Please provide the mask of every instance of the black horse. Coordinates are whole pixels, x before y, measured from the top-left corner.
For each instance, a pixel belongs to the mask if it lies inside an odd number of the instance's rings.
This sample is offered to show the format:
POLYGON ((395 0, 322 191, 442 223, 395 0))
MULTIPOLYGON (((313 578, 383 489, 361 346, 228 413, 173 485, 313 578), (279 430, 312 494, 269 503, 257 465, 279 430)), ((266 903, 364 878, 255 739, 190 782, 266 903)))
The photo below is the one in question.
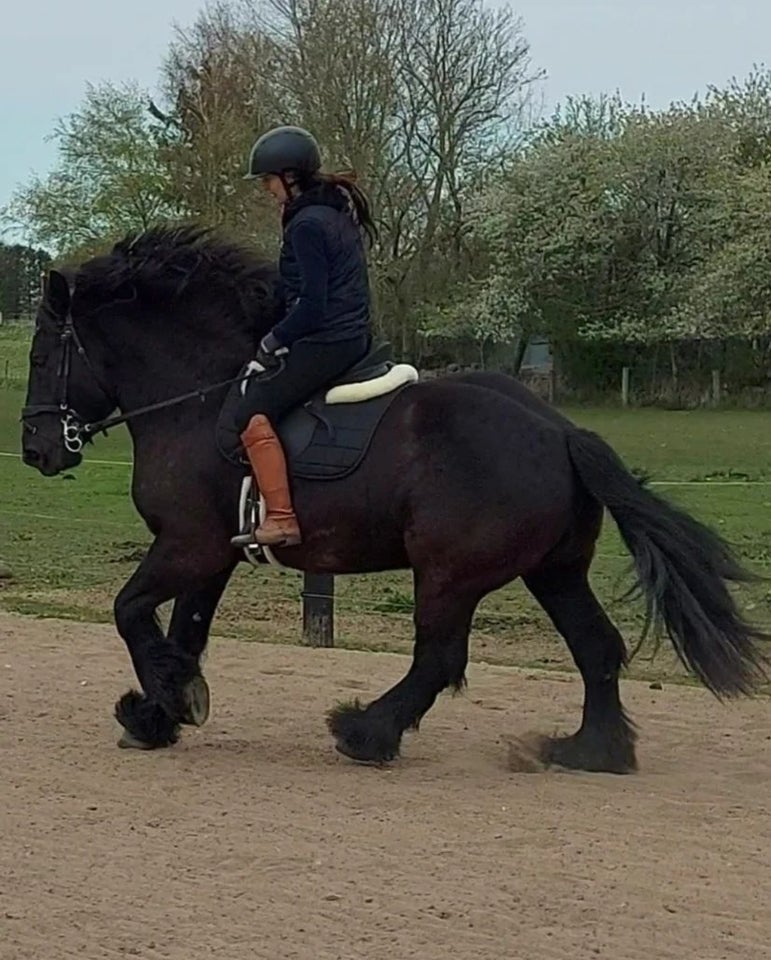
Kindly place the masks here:
MULTIPOLYGON (((474 610, 485 595, 520 576, 569 646, 586 688, 582 723, 576 734, 542 740, 541 760, 580 770, 627 772, 636 769, 634 730, 620 703, 618 678, 626 658, 625 643, 589 587, 588 573, 606 506, 631 553, 652 626, 664 628, 681 660, 718 696, 749 694, 765 672, 756 642, 762 635, 741 618, 727 583, 750 578, 718 536, 638 483, 603 439, 574 425, 509 376, 481 373, 412 384, 400 390, 383 416, 360 467, 334 482, 294 478, 294 498, 305 542, 276 552, 279 562, 297 569, 338 574, 411 568, 414 575, 415 652, 410 670, 393 688, 367 706, 351 705, 331 711, 327 720, 339 750, 356 760, 382 762, 397 756, 404 731, 416 727, 442 690, 463 686, 474 610)), ((133 501, 155 538, 149 551, 115 600, 115 623, 127 646, 143 692, 129 691, 115 706, 125 745, 160 748, 176 742, 181 724, 202 723, 208 714, 208 690, 199 666, 212 618, 235 565, 244 558, 230 546, 244 469, 222 458, 215 437, 223 390, 173 404, 166 402, 235 377, 281 309, 275 267, 203 229, 158 229, 126 239, 68 276, 52 270, 37 318, 23 426, 23 460, 48 477, 78 465, 82 439, 117 408, 126 416, 134 447, 133 501), (155 611, 169 599, 175 602, 167 636, 160 630, 155 611)))

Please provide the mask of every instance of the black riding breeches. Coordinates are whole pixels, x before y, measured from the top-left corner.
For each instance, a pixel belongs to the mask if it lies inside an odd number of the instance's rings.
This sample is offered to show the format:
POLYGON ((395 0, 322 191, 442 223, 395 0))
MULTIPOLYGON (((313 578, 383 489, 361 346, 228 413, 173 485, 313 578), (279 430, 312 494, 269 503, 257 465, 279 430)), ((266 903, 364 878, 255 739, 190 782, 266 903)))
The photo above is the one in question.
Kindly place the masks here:
POLYGON ((272 375, 268 374, 251 380, 237 410, 235 424, 239 432, 243 432, 253 415, 262 414, 274 425, 285 415, 305 402, 364 357, 370 345, 370 337, 366 336, 338 342, 314 342, 302 340, 295 342, 284 359, 284 365, 272 375))

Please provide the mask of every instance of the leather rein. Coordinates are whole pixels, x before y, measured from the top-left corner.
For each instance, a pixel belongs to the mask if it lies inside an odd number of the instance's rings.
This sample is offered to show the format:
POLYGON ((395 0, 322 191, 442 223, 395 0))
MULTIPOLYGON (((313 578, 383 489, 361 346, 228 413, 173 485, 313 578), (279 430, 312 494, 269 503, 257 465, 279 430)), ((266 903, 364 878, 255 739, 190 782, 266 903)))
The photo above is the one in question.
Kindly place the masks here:
POLYGON ((61 352, 57 368, 57 382, 59 386, 58 403, 29 405, 22 408, 21 421, 32 434, 37 433, 37 427, 28 421, 36 416, 44 414, 59 414, 61 418, 63 444, 67 451, 74 454, 80 453, 85 443, 93 442, 94 434, 105 433, 109 429, 144 415, 170 408, 196 398, 203 402, 208 395, 236 383, 260 376, 264 371, 251 369, 234 377, 158 402, 96 421, 89 422, 79 415, 69 402, 69 381, 73 349, 81 358, 102 392, 109 398, 109 392, 103 389, 75 327, 69 312, 60 335, 61 352))

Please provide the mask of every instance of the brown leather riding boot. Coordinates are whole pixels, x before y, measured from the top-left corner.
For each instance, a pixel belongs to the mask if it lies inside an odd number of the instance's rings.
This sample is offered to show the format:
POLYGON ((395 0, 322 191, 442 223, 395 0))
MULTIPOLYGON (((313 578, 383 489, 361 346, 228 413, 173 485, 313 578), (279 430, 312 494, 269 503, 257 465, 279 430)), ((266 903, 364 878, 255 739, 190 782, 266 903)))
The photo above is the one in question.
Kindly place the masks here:
POLYGON ((285 456, 279 439, 266 416, 259 414, 252 417, 246 429, 241 435, 241 440, 250 462, 258 488, 265 501, 266 513, 264 521, 251 533, 245 533, 231 539, 232 545, 241 547, 256 543, 269 546, 292 546, 301 543, 301 534, 290 496, 285 456))

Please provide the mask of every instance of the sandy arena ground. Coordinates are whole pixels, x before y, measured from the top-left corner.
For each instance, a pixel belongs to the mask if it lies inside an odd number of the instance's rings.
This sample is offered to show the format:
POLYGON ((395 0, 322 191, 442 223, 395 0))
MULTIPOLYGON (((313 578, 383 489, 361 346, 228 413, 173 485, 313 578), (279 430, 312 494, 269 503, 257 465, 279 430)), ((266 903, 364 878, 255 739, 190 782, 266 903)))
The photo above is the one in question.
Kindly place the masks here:
POLYGON ((630 777, 560 773, 511 773, 506 766, 506 737, 529 731, 571 730, 577 722, 582 687, 576 678, 481 666, 471 668, 468 693, 440 699, 418 734, 407 737, 403 759, 387 770, 356 766, 336 755, 323 723, 324 711, 339 699, 372 696, 397 679, 408 665, 402 657, 214 641, 206 670, 215 697, 212 720, 200 731, 186 730, 178 747, 149 754, 118 750, 111 704, 133 679, 125 652, 111 627, 0 616, 0 957, 4 960, 94 960, 135 957, 145 960, 410 960, 584 960, 758 960, 771 956, 771 702, 761 700, 722 707, 702 690, 625 683, 623 696, 641 728, 640 774, 630 777))

